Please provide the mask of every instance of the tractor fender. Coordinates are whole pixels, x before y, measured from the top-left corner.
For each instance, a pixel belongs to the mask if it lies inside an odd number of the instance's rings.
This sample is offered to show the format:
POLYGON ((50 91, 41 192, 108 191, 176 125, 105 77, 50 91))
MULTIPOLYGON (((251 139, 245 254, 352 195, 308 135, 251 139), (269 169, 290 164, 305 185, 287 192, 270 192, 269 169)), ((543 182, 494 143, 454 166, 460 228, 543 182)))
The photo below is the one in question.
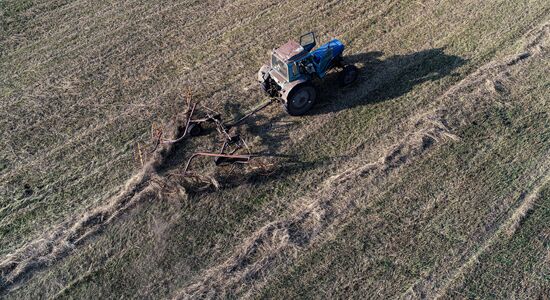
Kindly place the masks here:
POLYGON ((294 89, 299 86, 308 82, 310 82, 308 80, 304 79, 299 79, 292 82, 288 83, 284 85, 281 91, 281 97, 285 102, 286 104, 287 98, 294 89))

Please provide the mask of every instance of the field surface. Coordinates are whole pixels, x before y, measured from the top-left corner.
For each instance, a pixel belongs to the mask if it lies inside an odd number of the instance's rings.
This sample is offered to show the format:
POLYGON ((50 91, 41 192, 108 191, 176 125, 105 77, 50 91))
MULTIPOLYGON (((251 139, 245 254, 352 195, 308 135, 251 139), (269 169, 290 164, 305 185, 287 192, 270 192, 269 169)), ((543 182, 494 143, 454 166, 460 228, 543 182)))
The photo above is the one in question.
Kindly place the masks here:
POLYGON ((550 2, 546 0, 504 1, 316 1, 310 0, 256 1, 166 1, 2 0, 0 10, 0 299, 75 298, 374 298, 378 299, 487 298, 547 299, 550 293, 550 2), (226 119, 236 117, 265 99, 256 82, 256 71, 268 58, 268 50, 313 29, 322 43, 337 37, 346 44, 346 59, 360 68, 359 82, 342 89, 335 82, 336 73, 318 85, 319 102, 306 117, 291 117, 275 105, 255 116, 239 130, 252 152, 262 155, 251 165, 216 168, 211 160, 199 160, 191 168, 203 178, 192 181, 181 176, 186 161, 194 151, 216 151, 219 139, 214 133, 157 148, 152 154, 152 128, 163 127, 166 138, 180 134, 188 97, 222 113, 226 119))

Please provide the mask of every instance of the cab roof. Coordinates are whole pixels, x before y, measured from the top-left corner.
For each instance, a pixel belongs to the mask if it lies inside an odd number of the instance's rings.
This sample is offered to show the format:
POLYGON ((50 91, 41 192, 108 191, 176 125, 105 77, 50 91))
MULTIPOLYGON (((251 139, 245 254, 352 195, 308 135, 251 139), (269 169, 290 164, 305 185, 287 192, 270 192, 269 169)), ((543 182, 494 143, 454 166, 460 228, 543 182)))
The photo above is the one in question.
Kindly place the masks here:
POLYGON ((278 57, 285 61, 290 61, 295 60, 306 54, 306 52, 302 46, 296 42, 294 41, 289 41, 283 45, 278 48, 274 49, 274 51, 278 57))

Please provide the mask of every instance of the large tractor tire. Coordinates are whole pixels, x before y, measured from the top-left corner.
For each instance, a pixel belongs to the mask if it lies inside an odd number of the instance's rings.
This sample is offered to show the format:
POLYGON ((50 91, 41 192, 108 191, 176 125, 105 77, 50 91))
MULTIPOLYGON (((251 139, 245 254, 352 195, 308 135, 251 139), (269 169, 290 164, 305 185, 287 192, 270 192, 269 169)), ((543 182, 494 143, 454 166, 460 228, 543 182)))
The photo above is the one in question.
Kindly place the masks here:
POLYGON ((316 93, 315 89, 312 85, 308 84, 304 84, 296 87, 291 91, 286 101, 285 108, 288 113, 293 116, 298 116, 303 115, 309 111, 313 106, 315 102, 316 98, 316 93))
POLYGON ((341 72, 340 77, 340 81, 342 86, 346 86, 350 85, 356 81, 358 77, 359 73, 359 72, 358 68, 354 65, 346 65, 341 72))

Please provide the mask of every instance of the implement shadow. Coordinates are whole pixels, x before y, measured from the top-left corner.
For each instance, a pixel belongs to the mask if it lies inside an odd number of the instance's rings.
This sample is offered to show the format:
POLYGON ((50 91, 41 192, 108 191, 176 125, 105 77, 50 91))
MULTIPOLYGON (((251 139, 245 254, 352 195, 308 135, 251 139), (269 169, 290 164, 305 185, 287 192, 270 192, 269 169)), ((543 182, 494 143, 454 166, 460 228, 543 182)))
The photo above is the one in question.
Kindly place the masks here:
POLYGON ((379 51, 369 52, 347 56, 345 58, 346 62, 358 66, 360 73, 357 82, 348 87, 341 88, 338 83, 339 72, 332 72, 321 82, 317 82, 318 94, 318 104, 309 114, 314 115, 330 113, 364 105, 372 104, 397 98, 408 93, 417 85, 430 81, 436 81, 449 75, 456 76, 453 71, 467 62, 467 60, 455 55, 446 54, 443 48, 434 48, 402 55, 394 55, 381 60, 383 53, 379 51))

